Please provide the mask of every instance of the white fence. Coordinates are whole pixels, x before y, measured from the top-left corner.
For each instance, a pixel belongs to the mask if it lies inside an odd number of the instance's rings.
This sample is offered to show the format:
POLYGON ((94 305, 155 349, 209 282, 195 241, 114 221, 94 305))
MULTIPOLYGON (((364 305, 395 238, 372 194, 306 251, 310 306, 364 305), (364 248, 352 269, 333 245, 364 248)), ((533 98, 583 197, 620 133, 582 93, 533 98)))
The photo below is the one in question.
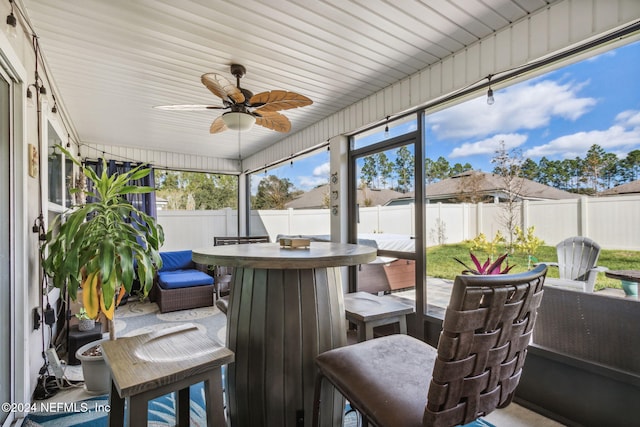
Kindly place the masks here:
MULTIPOLYGON (((554 245, 564 238, 572 236, 589 236, 606 249, 640 250, 640 196, 617 196, 598 198, 585 198, 556 201, 531 201, 522 203, 519 215, 520 224, 524 228, 535 226, 535 235, 544 240, 547 245, 554 245)), ((426 204, 426 219, 427 245, 435 245, 440 242, 455 243, 473 238, 482 231, 491 239, 498 230, 504 230, 501 221, 504 211, 500 204, 426 204)), ((158 221, 164 228, 166 239, 162 250, 173 250, 211 246, 214 236, 232 236, 237 234, 237 212, 230 209, 212 211, 158 211, 158 221)), ((328 209, 290 210, 252 211, 250 217, 250 227, 252 235, 269 235, 273 241, 278 234, 330 234, 330 213, 328 209)), ((414 235, 414 205, 387 207, 360 207, 358 230, 362 233, 388 233, 414 235)))

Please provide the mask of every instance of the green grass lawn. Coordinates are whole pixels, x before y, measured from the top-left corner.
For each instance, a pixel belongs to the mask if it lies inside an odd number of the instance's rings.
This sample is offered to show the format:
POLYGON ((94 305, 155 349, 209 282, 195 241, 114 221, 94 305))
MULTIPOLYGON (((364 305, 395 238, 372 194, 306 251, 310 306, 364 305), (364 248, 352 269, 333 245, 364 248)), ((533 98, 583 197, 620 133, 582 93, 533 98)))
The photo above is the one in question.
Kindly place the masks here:
MULTIPOLYGON (((460 259, 468 265, 473 266, 469 256, 470 243, 460 243, 427 248, 427 276, 452 279, 465 268, 455 261, 454 257, 460 259)), ((612 250, 602 249, 597 265, 606 267, 611 270, 640 269, 640 251, 612 250)), ((517 253, 509 256, 508 261, 509 265, 515 265, 511 273, 527 271, 527 256, 517 253)), ((541 246, 535 256, 541 262, 557 262, 556 251, 554 246, 541 246)), ((600 290, 606 288, 621 288, 620 281, 605 277, 604 273, 599 273, 596 283, 595 290, 600 290)), ((488 254, 476 250, 472 251, 482 263, 487 259, 488 254)), ((548 277, 558 277, 557 268, 549 267, 548 277)))

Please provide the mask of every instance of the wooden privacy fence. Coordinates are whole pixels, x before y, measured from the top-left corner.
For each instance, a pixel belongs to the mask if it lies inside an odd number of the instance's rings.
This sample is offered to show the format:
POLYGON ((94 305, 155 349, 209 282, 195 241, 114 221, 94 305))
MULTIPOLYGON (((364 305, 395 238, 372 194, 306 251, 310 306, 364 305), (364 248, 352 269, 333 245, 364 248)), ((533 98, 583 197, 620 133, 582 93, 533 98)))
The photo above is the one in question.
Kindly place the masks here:
MULTIPOLYGON (((535 226, 535 235, 545 241, 546 245, 555 245, 566 237, 575 236, 591 237, 606 249, 640 250, 640 195, 636 196, 593 197, 565 200, 525 201, 518 208, 517 219, 522 229, 535 226)), ((427 246, 443 243, 455 243, 474 238, 481 232, 492 238, 498 230, 504 231, 502 217, 506 214, 502 204, 443 204, 426 204, 426 222, 427 246)), ((213 236, 232 236, 237 234, 237 212, 229 209, 210 211, 158 211, 158 222, 163 226, 166 237, 163 250, 174 250, 209 246, 213 245, 213 236)), ((282 210, 250 211, 250 229, 252 235, 270 235, 272 242, 278 234, 326 235, 330 233, 331 214, 329 209, 282 210)), ((358 229, 362 233, 415 234, 414 223, 414 205, 392 206, 360 207, 358 229)))

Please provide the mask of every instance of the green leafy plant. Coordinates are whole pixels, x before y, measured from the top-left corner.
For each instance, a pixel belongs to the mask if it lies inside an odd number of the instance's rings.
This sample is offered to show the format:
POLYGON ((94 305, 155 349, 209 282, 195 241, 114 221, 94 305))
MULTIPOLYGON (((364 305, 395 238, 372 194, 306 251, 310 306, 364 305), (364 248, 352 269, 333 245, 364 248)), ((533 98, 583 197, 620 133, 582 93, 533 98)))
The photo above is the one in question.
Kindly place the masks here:
POLYGON ((468 266, 458 258, 453 259, 465 267, 461 274, 486 275, 507 274, 515 265, 509 266, 508 262, 507 260, 506 265, 503 269, 502 264, 508 257, 508 253, 506 253, 497 258, 493 263, 489 257, 484 263, 480 263, 477 257, 470 251, 470 257, 475 267, 475 269, 468 266))
POLYGON ((81 307, 78 312, 78 313, 75 314, 75 317, 80 320, 90 320, 91 318, 86 311, 84 307, 81 307))
POLYGON ((80 168, 84 174, 93 184, 92 192, 81 189, 71 190, 75 193, 82 192, 93 197, 93 201, 75 207, 57 216, 51 224, 41 249, 42 265, 46 275, 50 277, 54 286, 61 289, 66 288, 72 300, 77 300, 78 287, 82 289, 82 302, 88 317, 95 319, 101 311, 109 321, 110 338, 115 340, 115 329, 113 323, 114 310, 124 294, 130 291, 136 275, 146 296, 152 287, 155 270, 163 265, 158 251, 164 241, 164 232, 154 219, 136 208, 124 198, 127 194, 152 192, 154 188, 129 185, 131 181, 143 178, 152 171, 143 165, 121 174, 107 175, 106 161, 103 160, 103 170, 100 175, 83 165, 61 146, 57 147, 80 168))

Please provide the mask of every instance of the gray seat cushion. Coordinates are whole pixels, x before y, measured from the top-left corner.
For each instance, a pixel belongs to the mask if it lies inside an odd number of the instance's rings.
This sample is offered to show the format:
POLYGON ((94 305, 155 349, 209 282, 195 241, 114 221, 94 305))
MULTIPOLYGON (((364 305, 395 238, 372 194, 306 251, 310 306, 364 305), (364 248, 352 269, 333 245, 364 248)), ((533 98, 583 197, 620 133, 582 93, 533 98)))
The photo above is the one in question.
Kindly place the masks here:
POLYGON ((348 390, 352 391, 349 395, 353 406, 367 414, 370 421, 375 425, 413 427, 421 427, 427 400, 427 392, 431 380, 433 365, 437 356, 437 350, 425 343, 409 336, 398 334, 379 338, 325 352, 317 357, 317 365, 328 379, 343 393, 348 390))

